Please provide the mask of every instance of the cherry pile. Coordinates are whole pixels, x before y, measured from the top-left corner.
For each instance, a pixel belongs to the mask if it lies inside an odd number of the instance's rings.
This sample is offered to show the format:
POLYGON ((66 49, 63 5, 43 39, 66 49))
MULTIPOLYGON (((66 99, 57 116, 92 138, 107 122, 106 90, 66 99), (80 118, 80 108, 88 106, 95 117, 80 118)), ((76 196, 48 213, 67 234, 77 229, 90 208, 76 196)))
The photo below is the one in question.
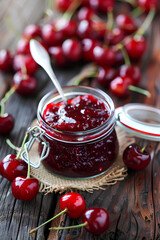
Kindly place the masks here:
POLYGON ((54 219, 65 213, 71 218, 73 219, 82 217, 82 224, 76 225, 77 226, 61 227, 56 227, 48 229, 50 230, 58 230, 76 228, 83 227, 88 231, 93 234, 100 234, 107 230, 110 224, 109 220, 109 216, 106 210, 102 208, 97 207, 93 207, 88 209, 86 209, 86 205, 85 201, 82 196, 79 193, 73 192, 64 194, 60 199, 59 204, 59 205, 62 210, 61 212, 47 221, 43 223, 39 226, 33 229, 28 233, 32 234, 40 228, 54 219))
MULTIPOLYGON (((34 199, 39 191, 39 184, 38 180, 34 178, 30 178, 30 162, 28 163, 28 167, 27 165, 20 157, 26 141, 28 137, 28 133, 27 133, 23 140, 22 145, 19 150, 17 155, 11 154, 10 154, 3 158, 0 162, 0 173, 3 177, 12 182, 12 186, 11 187, 13 195, 16 199, 19 199, 25 201, 30 201, 34 199)), ((8 144, 12 145, 14 144, 10 143, 8 144)))
MULTIPOLYGON (((10 72, 14 74, 11 89, 12 93, 15 92, 23 96, 29 96, 35 94, 37 89, 37 81, 33 75, 37 71, 38 66, 31 56, 29 44, 30 40, 34 39, 38 40, 49 53, 54 64, 60 67, 72 66, 80 61, 87 62, 93 62, 97 67, 95 72, 90 75, 96 76, 97 82, 105 89, 109 89, 115 95, 119 97, 126 97, 130 94, 130 90, 141 92, 149 96, 148 91, 142 90, 136 87, 141 82, 141 72, 139 66, 134 64, 141 59, 147 50, 147 40, 144 36, 145 31, 147 30, 155 14, 158 4, 158 0, 135 0, 133 6, 130 6, 130 12, 115 14, 115 10, 117 2, 113 0, 106 1, 100 0, 95 1, 89 0, 55 0, 57 10, 63 12, 62 16, 55 20, 52 20, 48 23, 42 26, 35 24, 28 25, 24 30, 17 44, 14 55, 7 49, 0 50, 0 70, 3 72, 10 72), (136 17, 132 14, 138 7, 140 10, 141 14, 147 14, 142 24, 139 24, 136 17)), ((7 98, 4 102, 2 99, 0 118, 0 135, 8 134, 13 128, 14 124, 14 120, 12 116, 4 112, 4 103, 6 103, 7 98)))

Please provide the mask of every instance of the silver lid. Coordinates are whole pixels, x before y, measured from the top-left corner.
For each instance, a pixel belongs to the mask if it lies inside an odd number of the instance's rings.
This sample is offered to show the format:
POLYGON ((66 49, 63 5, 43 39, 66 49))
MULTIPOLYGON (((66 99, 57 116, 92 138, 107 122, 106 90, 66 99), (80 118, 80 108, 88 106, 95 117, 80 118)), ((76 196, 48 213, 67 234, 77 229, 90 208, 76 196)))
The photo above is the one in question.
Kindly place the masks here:
POLYGON ((125 130, 133 135, 146 139, 156 141, 160 141, 160 109, 142 104, 132 103, 125 105, 116 109, 116 124, 121 127, 125 130))

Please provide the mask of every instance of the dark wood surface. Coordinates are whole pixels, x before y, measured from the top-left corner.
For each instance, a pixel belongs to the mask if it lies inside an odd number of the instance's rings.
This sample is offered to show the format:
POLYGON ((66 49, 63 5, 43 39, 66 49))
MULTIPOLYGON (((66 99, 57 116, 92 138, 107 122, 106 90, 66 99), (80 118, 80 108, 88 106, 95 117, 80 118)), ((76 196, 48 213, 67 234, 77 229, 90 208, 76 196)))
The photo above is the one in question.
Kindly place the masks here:
MULTIPOLYGON (((95 206, 99 206, 105 208, 108 212, 110 216, 110 227, 105 233, 99 236, 94 236, 83 229, 68 230, 56 232, 48 232, 49 225, 40 229, 36 233, 31 236, 28 235, 29 230, 44 222, 59 211, 58 204, 59 194, 55 193, 44 195, 39 193, 36 198, 31 202, 23 202, 14 198, 11 191, 11 183, 0 176, 0 240, 25 240, 29 239, 38 240, 63 240, 67 239, 88 240, 94 239, 95 240, 151 240, 156 240, 160 239, 160 150, 160 144, 155 142, 150 142, 137 138, 137 142, 139 142, 143 145, 148 143, 152 145, 151 150, 152 161, 145 170, 137 172, 129 171, 128 177, 124 181, 120 182, 113 186, 109 186, 104 190, 96 191, 92 194, 85 192, 81 192, 85 199, 88 207, 95 206)), ((141 87, 148 89, 152 95, 150 99, 135 93, 131 93, 127 99, 123 100, 119 100, 109 93, 113 100, 116 107, 123 105, 129 102, 138 102, 143 103, 160 108, 160 17, 157 16, 148 34, 148 50, 141 64, 142 74, 142 78, 141 87)), ((39 70, 36 75, 39 84, 39 88, 37 94, 31 98, 24 98, 14 94, 7 103, 6 107, 6 111, 12 114, 15 118, 15 127, 8 137, 15 145, 20 146, 25 133, 33 120, 36 116, 36 111, 38 103, 42 96, 51 90, 53 86, 43 70, 39 70)), ((79 72, 81 66, 63 70, 56 69, 56 73, 59 80, 62 85, 66 85, 70 78, 79 72)), ((0 97, 2 97, 8 88, 12 75, 4 75, 0 74, 0 97)), ((13 153, 15 152, 6 145, 6 137, 0 137, 0 156, 1 160, 6 154, 13 153)), ((76 220, 72 220, 68 217, 64 215, 57 220, 56 224, 66 226, 80 223, 80 219, 76 220)), ((84 83, 92 86, 96 86, 96 80, 86 82, 84 83)))

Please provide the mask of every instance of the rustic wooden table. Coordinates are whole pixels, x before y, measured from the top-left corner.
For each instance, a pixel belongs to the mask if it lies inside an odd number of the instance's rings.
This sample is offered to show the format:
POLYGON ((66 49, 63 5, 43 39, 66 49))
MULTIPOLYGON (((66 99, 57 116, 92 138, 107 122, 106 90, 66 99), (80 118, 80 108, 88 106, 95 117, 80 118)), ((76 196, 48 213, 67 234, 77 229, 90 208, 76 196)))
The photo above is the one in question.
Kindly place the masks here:
MULTIPOLYGON (((94 193, 80 192, 87 202, 87 207, 94 206, 100 206, 106 209, 110 216, 110 227, 105 233, 99 236, 93 236, 84 230, 80 229, 60 231, 55 233, 48 231, 49 225, 40 229, 30 237, 28 233, 30 229, 42 223, 59 211, 58 204, 59 194, 55 193, 44 195, 39 193, 36 198, 31 202, 23 202, 14 198, 11 191, 11 183, 0 176, 0 240, 25 240, 29 239, 38 240, 47 240, 83 239, 87 240, 91 239, 130 240, 149 240, 160 239, 160 174, 159 170, 160 166, 160 144, 156 142, 150 142, 136 138, 142 145, 148 143, 152 144, 152 150, 151 152, 152 160, 150 164, 145 170, 137 172, 130 171, 126 179, 112 186, 107 186, 105 190, 94 191, 94 193)), ((139 94, 133 93, 125 100, 120 100, 116 98, 108 92, 114 102, 116 107, 123 105, 129 102, 143 103, 160 108, 160 16, 157 16, 153 23, 148 35, 148 50, 141 64, 142 74, 142 78, 141 87, 148 89, 152 94, 151 98, 147 98, 139 94)), ((36 117, 36 111, 38 103, 42 96, 53 88, 52 84, 46 75, 43 70, 39 70, 36 74, 39 86, 37 94, 31 98, 24 98, 14 93, 7 103, 6 107, 6 111, 12 114, 15 118, 15 127, 8 137, 15 145, 20 146, 25 133, 31 123, 36 117)), ((72 69, 66 69, 64 70, 56 69, 56 74, 61 84, 66 85, 70 78, 79 72, 81 66, 77 66, 72 69)), ((12 76, 0 74, 0 97, 2 97, 9 87, 12 76)), ((1 160, 5 155, 15 152, 6 145, 6 137, 0 137, 0 156, 1 160)), ((81 220, 72 220, 68 217, 64 215, 58 219, 56 224, 66 226, 77 224, 81 220)), ((96 81, 84 82, 91 86, 96 86, 96 81)))

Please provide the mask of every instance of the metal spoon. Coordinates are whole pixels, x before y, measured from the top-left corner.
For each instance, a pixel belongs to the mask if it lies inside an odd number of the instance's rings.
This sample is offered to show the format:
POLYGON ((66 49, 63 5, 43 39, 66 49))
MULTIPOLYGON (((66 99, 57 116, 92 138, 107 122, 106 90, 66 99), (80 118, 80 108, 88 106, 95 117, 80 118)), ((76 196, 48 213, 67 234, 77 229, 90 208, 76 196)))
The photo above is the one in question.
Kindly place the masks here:
POLYGON ((45 49, 37 40, 31 39, 30 42, 30 51, 32 56, 35 61, 36 62, 46 71, 56 88, 64 102, 67 103, 67 101, 66 97, 65 97, 62 89, 54 73, 50 63, 50 58, 48 53, 45 49))

